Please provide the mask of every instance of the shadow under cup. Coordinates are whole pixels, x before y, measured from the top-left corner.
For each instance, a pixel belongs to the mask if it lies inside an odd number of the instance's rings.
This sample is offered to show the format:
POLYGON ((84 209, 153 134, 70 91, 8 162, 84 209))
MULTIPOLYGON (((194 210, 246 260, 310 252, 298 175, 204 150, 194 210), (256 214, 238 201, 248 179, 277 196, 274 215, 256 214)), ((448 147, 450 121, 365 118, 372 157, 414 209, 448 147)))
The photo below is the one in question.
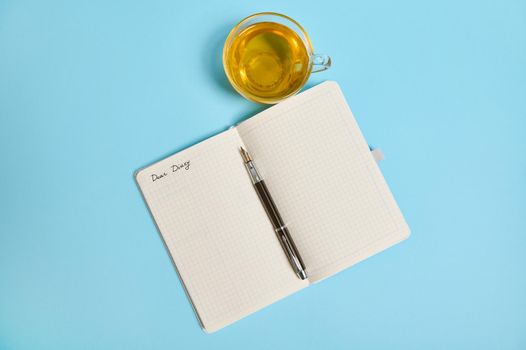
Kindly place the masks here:
POLYGON ((252 15, 244 19, 233 28, 226 40, 223 51, 223 66, 228 79, 236 91, 249 100, 260 103, 274 104, 297 93, 307 81, 311 73, 325 70, 330 67, 331 61, 329 56, 314 54, 310 39, 302 27, 295 21, 287 16, 275 13, 266 12, 252 15))

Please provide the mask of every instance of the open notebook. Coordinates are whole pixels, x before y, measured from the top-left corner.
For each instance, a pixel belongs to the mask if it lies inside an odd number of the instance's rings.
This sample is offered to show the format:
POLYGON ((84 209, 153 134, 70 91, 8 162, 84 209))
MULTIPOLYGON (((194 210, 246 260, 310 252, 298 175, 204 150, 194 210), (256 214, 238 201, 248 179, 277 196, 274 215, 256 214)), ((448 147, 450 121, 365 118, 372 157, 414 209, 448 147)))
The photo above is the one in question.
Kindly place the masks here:
POLYGON ((213 332, 288 295, 330 276, 409 237, 409 229, 376 164, 337 83, 325 82, 266 110, 230 129, 145 168, 136 173, 136 178, 204 330, 213 332), (239 151, 241 145, 250 151, 287 225, 306 266, 308 280, 300 280, 292 270, 266 213, 251 183, 239 151))

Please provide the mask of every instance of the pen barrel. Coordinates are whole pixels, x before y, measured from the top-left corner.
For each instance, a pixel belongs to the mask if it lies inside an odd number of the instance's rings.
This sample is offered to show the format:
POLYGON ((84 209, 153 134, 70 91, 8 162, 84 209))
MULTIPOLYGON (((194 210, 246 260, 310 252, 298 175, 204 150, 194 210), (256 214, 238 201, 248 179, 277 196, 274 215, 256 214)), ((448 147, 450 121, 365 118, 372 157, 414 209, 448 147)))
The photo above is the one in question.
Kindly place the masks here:
POLYGON ((266 185, 264 181, 260 180, 262 181, 255 182, 254 186, 259 197, 268 216, 271 221, 274 228, 277 229, 286 226, 274 202, 266 185))
POLYGON ((286 253, 288 260, 296 274, 302 279, 306 279, 305 269, 305 265, 293 240, 276 206, 264 181, 254 182, 254 186, 258 195, 269 218, 270 219, 283 249, 286 253))
POLYGON ((303 280, 307 278, 305 265, 297 249, 295 244, 286 227, 283 226, 275 230, 280 242, 282 247, 287 253, 287 257, 295 273, 303 280))

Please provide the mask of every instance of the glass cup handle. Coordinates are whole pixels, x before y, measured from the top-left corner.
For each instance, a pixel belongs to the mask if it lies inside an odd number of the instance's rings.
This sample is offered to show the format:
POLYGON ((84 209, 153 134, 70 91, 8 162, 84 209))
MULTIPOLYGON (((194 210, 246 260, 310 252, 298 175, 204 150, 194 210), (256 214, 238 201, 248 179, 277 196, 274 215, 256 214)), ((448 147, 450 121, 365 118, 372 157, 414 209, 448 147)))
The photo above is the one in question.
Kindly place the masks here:
POLYGON ((331 66, 331 59, 328 55, 322 54, 313 54, 312 57, 313 66, 312 73, 320 72, 329 69, 331 66))

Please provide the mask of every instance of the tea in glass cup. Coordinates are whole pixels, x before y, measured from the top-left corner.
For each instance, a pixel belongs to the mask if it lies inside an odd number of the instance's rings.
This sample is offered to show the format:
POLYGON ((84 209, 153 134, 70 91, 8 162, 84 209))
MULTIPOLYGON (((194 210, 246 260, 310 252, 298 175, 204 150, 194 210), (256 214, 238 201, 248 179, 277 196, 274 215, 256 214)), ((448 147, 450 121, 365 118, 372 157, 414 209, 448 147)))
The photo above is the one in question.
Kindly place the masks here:
POLYGON ((314 54, 310 40, 301 26, 293 20, 283 15, 272 13, 260 13, 248 17, 235 26, 226 40, 223 52, 223 63, 226 74, 233 87, 243 96, 248 99, 256 102, 272 104, 297 93, 307 81, 311 72, 321 71, 329 68, 331 62, 328 56, 314 54))

